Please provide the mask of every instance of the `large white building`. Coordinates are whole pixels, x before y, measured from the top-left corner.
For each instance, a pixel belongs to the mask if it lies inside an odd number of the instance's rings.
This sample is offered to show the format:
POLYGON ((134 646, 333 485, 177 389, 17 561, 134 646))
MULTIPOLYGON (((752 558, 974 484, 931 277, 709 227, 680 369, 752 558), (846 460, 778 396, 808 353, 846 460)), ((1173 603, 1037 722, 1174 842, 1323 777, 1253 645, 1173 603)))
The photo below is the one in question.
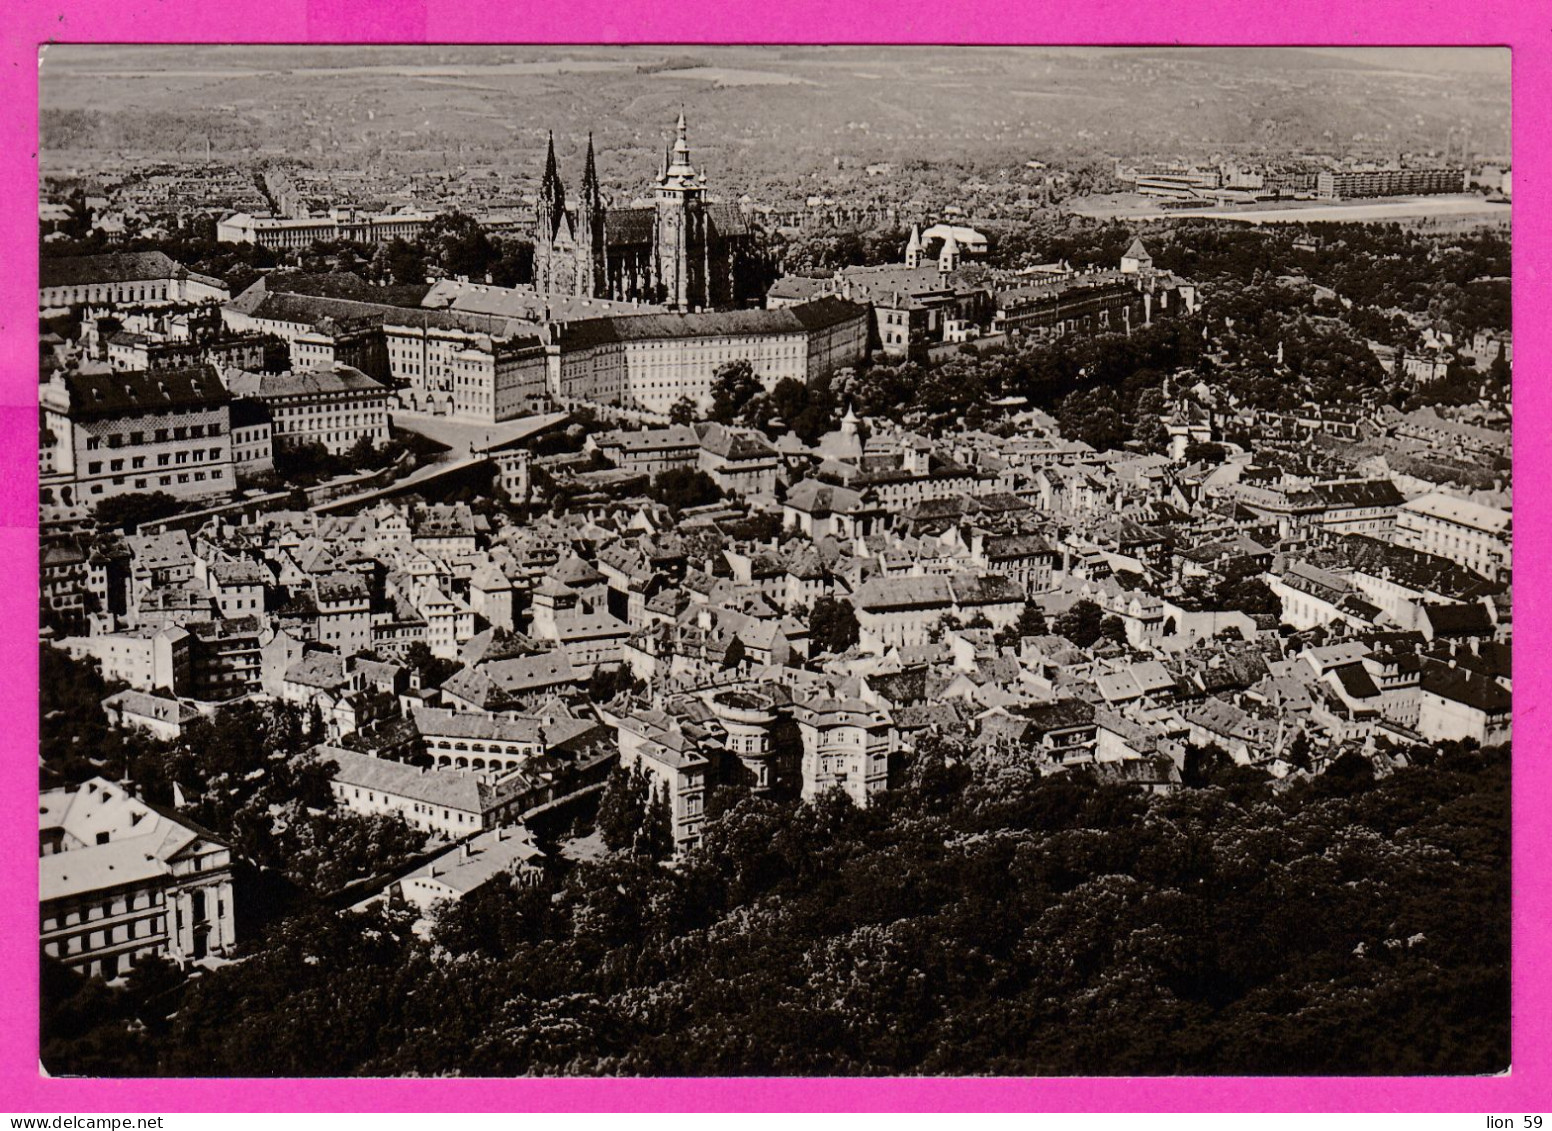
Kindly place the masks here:
POLYGON ((320 442, 330 453, 343 454, 364 438, 376 446, 388 441, 388 390, 357 369, 337 362, 330 366, 278 374, 237 374, 232 377, 232 388, 263 403, 268 411, 274 447, 320 442))
POLYGON ((230 431, 229 394, 212 366, 142 373, 88 372, 57 372, 39 389, 45 446, 53 473, 43 476, 44 501, 92 505, 106 497, 133 492, 163 492, 184 498, 225 493, 234 487, 230 431))
POLYGON ((777 309, 662 314, 612 317, 557 324, 553 327, 550 378, 552 394, 559 400, 617 404, 665 415, 683 398, 703 407, 709 405, 716 371, 730 362, 747 361, 767 389, 786 377, 805 382, 862 361, 869 347, 869 308, 831 296, 777 309))
POLYGON ((888 788, 889 758, 892 750, 891 720, 885 712, 862 701, 827 698, 794 702, 792 712, 802 738, 802 799, 810 800, 829 789, 841 789, 858 807, 866 807, 888 788))
POLYGON ((108 253, 98 255, 42 258, 39 265, 39 313, 55 313, 82 306, 107 308, 175 306, 227 301, 231 295, 222 280, 189 271, 161 251, 108 253))
POLYGON ((262 279, 222 308, 225 325, 237 331, 271 333, 287 343, 293 368, 350 365, 375 380, 394 385, 403 408, 488 421, 505 420, 544 408, 547 398, 548 357, 535 324, 512 317, 457 309, 433 309, 270 291, 262 279))
POLYGON ((293 367, 346 363, 396 387, 404 408, 494 422, 547 408, 554 401, 618 405, 666 415, 681 398, 708 405, 716 372, 727 363, 746 360, 768 389, 784 378, 807 381, 861 361, 869 348, 868 307, 832 296, 780 309, 614 315, 566 321, 560 315, 590 312, 581 300, 521 317, 472 309, 428 309, 271 291, 262 279, 222 308, 227 327, 237 332, 270 332, 288 343, 293 367))
POLYGON ((117 784, 96 777, 73 789, 44 790, 40 795, 40 907, 42 952, 85 974, 114 979, 145 958, 160 954, 182 963, 227 953, 236 942, 230 847, 196 825, 137 798, 117 784))
POLYGON ((1396 513, 1396 540, 1399 544, 1449 559, 1487 578, 1496 580, 1509 571, 1511 563, 1512 517, 1509 511, 1472 502, 1437 492, 1406 502, 1396 513))
POLYGON ((399 239, 413 241, 419 238, 435 218, 432 213, 412 212, 377 214, 358 214, 354 209, 337 208, 325 216, 296 218, 235 214, 218 222, 216 232, 218 242, 255 244, 272 249, 306 248, 317 242, 349 241, 359 243, 379 243, 399 239))
POLYGON ((331 784, 336 801, 344 808, 363 815, 400 816, 413 828, 455 839, 513 821, 529 783, 521 775, 503 780, 490 775, 449 768, 427 769, 335 747, 318 747, 319 756, 338 767, 331 784))

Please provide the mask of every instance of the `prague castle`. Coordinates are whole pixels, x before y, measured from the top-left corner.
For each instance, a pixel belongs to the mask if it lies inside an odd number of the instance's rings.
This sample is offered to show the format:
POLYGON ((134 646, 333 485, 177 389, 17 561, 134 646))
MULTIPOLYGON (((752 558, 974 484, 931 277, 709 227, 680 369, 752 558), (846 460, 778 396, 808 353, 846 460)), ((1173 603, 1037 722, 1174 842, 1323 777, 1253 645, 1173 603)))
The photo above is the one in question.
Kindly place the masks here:
POLYGON ((706 200, 704 179, 691 162, 683 113, 677 121, 677 139, 665 154, 650 207, 607 208, 599 183, 590 136, 580 191, 574 207, 568 205, 551 137, 536 208, 534 242, 534 287, 545 297, 596 298, 661 305, 677 312, 743 306, 760 297, 758 284, 745 282, 756 255, 750 229, 736 207, 706 200))

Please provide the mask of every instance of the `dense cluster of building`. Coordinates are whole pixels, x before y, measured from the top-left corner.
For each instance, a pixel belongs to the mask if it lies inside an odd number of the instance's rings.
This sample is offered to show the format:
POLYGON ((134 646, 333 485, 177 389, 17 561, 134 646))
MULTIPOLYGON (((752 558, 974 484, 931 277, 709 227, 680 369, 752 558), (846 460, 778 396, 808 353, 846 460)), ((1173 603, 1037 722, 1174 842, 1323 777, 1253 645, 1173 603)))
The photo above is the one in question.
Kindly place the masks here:
MULTIPOLYGON (((806 799, 837 788, 864 806, 900 783, 901 767, 925 736, 954 738, 981 759, 1026 759, 1049 773, 1085 773, 1150 790, 1179 789, 1190 749, 1216 746, 1231 760, 1283 777, 1314 773, 1348 750, 1396 764, 1409 746, 1459 739, 1495 744, 1509 734, 1511 621, 1508 514, 1441 487, 1419 492, 1382 473, 1290 473, 1252 448, 1216 464, 1088 448, 1031 411, 1008 437, 967 431, 934 440, 850 413, 814 445, 713 424, 595 432, 587 442, 593 478, 563 511, 499 512, 394 499, 338 514, 285 510, 53 542, 43 560, 43 599, 55 646, 94 660, 119 690, 103 706, 117 723, 174 739, 193 717, 238 697, 289 701, 321 720, 336 804, 362 814, 395 814, 426 834, 468 847, 397 879, 384 897, 428 908, 496 876, 538 867, 526 820, 595 794, 615 765, 642 772, 667 810, 679 852, 699 844, 710 790, 725 786, 806 799), (675 514, 638 494, 648 477, 676 467, 706 470, 732 500, 675 514), (840 643, 814 636, 817 608, 847 608, 856 631, 840 643), (1227 581, 1261 579, 1274 603, 1246 609, 1224 593, 1227 581), (638 682, 594 703, 594 675, 624 672, 638 682), (433 686, 413 660, 418 644, 448 666, 433 686), (1103 628, 1073 628, 1085 607, 1103 628)), ((118 906, 86 855, 112 856, 120 833, 104 840, 71 830, 60 843, 84 862, 46 890, 45 941, 109 974, 140 952, 197 958, 227 944, 229 894, 210 895, 175 921, 159 908, 187 897, 177 862, 150 856, 123 904, 130 934, 89 930, 93 905, 118 906), (64 932, 71 900, 87 905, 77 944, 64 932)), ((1222 427, 1186 413, 1169 422, 1183 434, 1222 427)), ((563 486, 572 456, 540 457, 563 486)), ((228 850, 192 829, 187 842, 228 850)), ((133 824, 134 797, 113 795, 133 824)), ((286 379, 285 394, 317 394, 286 379)))
POLYGON ((941 224, 924 232, 913 226, 902 264, 841 268, 830 278, 787 277, 774 284, 766 299, 771 307, 809 303, 821 295, 867 305, 870 311, 870 349, 886 357, 924 361, 935 347, 995 336, 1053 338, 1075 333, 1127 332, 1150 324, 1157 318, 1194 311, 1197 299, 1194 285, 1156 267, 1140 239, 1132 242, 1115 269, 1075 270, 1060 262, 1019 272, 989 270, 975 258, 985 250, 985 239, 972 229, 941 224))
MULTIPOLYGON (((1308 404, 1286 414, 1250 409, 1183 373, 1166 390, 1168 454, 1093 449, 1037 410, 934 437, 846 410, 817 441, 705 421, 719 372, 742 361, 768 389, 788 378, 807 384, 869 358, 930 360, 937 349, 983 338, 1124 332, 1196 310, 1197 292, 1133 241, 1114 270, 989 270, 984 236, 962 223, 912 228, 901 262, 779 281, 761 296, 740 266, 755 250, 739 210, 709 199, 680 119, 647 206, 606 203, 589 143, 578 198, 569 203, 551 145, 535 210, 535 283, 519 289, 453 279, 391 295, 267 274, 238 294, 155 253, 45 260, 39 315, 75 319, 78 336, 44 335, 40 355, 41 613, 47 645, 96 665, 111 688, 100 707, 113 725, 175 742, 192 722, 238 700, 291 704, 312 721, 339 810, 401 820, 440 848, 355 903, 413 906, 424 916, 499 876, 533 877, 544 862, 532 825, 553 812, 587 815, 618 769, 642 776, 680 854, 698 846, 716 789, 809 801, 834 790, 867 807, 894 788, 922 742, 943 740, 963 758, 1172 792, 1205 750, 1292 781, 1356 753, 1385 771, 1420 744, 1508 740, 1512 585, 1505 421, 1479 411, 1308 404), (492 425, 532 417, 553 444, 469 443, 466 463, 490 462, 500 501, 448 502, 428 479, 323 502, 251 484, 303 448, 340 456, 384 445, 396 411, 492 425), (119 530, 90 514, 103 501, 138 492, 202 506, 119 530), (670 509, 660 476, 700 472, 720 501, 670 509)), ((172 809, 150 804, 104 775, 42 796, 42 948, 75 968, 112 979, 151 954, 193 963, 228 954, 235 941, 232 847, 172 809)), ((426 215, 311 216, 301 190, 279 175, 265 185, 287 216, 228 218, 220 238, 299 248, 320 240, 414 238, 426 215)), ((1361 195, 1370 182, 1318 180, 1311 192, 1361 195)), ((1508 362, 1508 339, 1491 336, 1470 346, 1508 362)), ((1165 192, 1182 171, 1139 174, 1165 192)))
POLYGON ((1197 164, 1162 162, 1126 168, 1119 160, 1115 166, 1115 179, 1133 191, 1184 206, 1244 203, 1281 199, 1317 199, 1326 200, 1462 193, 1477 185, 1508 194, 1508 175, 1498 166, 1453 163, 1446 159, 1442 164, 1433 161, 1380 164, 1351 162, 1285 163, 1259 168, 1235 162, 1197 164))

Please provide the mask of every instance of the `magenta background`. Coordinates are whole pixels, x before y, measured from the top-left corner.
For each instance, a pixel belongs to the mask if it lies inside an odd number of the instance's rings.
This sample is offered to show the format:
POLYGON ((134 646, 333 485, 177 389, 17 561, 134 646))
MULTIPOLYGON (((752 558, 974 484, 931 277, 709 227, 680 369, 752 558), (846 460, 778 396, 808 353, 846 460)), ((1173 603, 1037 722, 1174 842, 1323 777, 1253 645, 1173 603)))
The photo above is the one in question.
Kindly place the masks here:
POLYGON ((684 0, 635 6, 603 0, 557 0, 530 8, 498 0, 3 0, 0 20, 0 348, 0 657, 10 678, 0 680, 0 718, 5 737, 0 765, 0 990, 9 1015, 0 1035, 0 1107, 9 1112, 699 1110, 1465 1111, 1524 1114, 1552 1107, 1549 1087, 1548 822, 1535 803, 1548 795, 1548 669, 1532 663, 1548 640, 1548 607, 1541 603, 1549 536, 1544 480, 1552 464, 1541 449, 1551 396, 1545 384, 1552 243, 1546 212, 1548 158, 1535 131, 1552 117, 1547 51, 1552 25, 1537 0, 1431 2, 1311 0, 1142 0, 1077 3, 838 3, 813 0, 684 0), (66 42, 855 42, 1511 45, 1514 49, 1515 302, 1519 592, 1517 663, 1514 873, 1514 1068, 1506 1077, 1462 1079, 807 1080, 117 1081, 47 1080, 37 1071, 37 876, 31 810, 36 794, 36 417, 35 375, 37 46, 50 39, 66 42))

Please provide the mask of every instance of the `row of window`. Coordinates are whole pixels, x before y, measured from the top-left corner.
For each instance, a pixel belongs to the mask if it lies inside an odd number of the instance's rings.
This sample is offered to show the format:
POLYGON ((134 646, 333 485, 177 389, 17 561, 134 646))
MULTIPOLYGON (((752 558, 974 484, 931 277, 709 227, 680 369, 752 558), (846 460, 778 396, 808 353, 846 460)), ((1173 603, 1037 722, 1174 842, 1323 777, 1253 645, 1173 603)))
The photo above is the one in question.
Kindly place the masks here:
MULTIPOLYGON (((444 807, 441 811, 441 820, 459 823, 473 823, 475 819, 474 815, 464 812, 455 813, 444 807)), ((417 814, 435 818, 437 812, 436 807, 421 803, 412 802, 408 809, 417 814)), ((385 793, 380 800, 386 804, 394 804, 399 800, 385 793)), ((375 803, 379 800, 373 790, 367 790, 367 802, 375 803)), ((358 788, 352 787, 354 799, 360 799, 362 790, 358 788)))
POLYGON ((49 301, 77 302, 99 301, 105 298, 116 301, 145 301, 166 300, 168 288, 166 283, 150 284, 100 283, 83 286, 48 288, 49 301))
POLYGON ((158 915, 100 930, 80 933, 47 942, 44 947, 45 953, 52 957, 75 955, 139 939, 151 938, 163 933, 164 916, 158 915))
MULTIPOLYGON (((173 463, 181 466, 190 462, 199 463, 206 459, 206 453, 204 449, 189 451, 179 451, 175 453, 160 453, 157 457, 157 467, 166 467, 173 463)), ((103 461, 89 461, 88 466, 88 474, 102 474, 103 461)), ((122 472, 125 462, 122 458, 109 461, 109 472, 122 472)), ((132 470, 142 470, 146 465, 146 457, 138 456, 131 459, 132 470)), ((223 449, 217 447, 208 449, 208 458, 213 462, 221 459, 223 449)))
POLYGON ((132 910, 141 910, 164 903, 164 896, 162 892, 139 891, 131 894, 65 911, 61 914, 44 918, 42 922, 42 930, 46 932, 95 920, 124 914, 132 910))
MULTIPOLYGON (((328 403, 316 403, 297 405, 280 406, 274 411, 277 417, 286 418, 300 416, 311 416, 339 412, 345 406, 342 401, 328 403)), ((381 409, 375 412, 367 406, 360 406, 375 420, 381 416, 381 409)), ((351 416, 346 423, 356 423, 361 417, 351 416)))
MULTIPOLYGON (((219 469, 213 469, 208 472, 198 471, 192 473, 192 481, 199 482, 222 480, 225 474, 219 469)), ((135 490, 147 490, 150 485, 150 478, 136 478, 133 483, 135 490)), ((174 475, 163 475, 156 478, 158 486, 170 486, 174 481, 174 475)), ((104 495, 104 487, 102 483, 95 483, 90 486, 90 495, 104 495)), ((176 475, 176 483, 187 484, 191 481, 190 473, 181 473, 176 475)), ((112 479, 113 486, 123 486, 126 482, 124 476, 117 476, 112 479)))
POLYGON ((124 446, 139 446, 149 442, 159 443, 220 436, 224 428, 218 421, 205 425, 201 424, 155 428, 148 441, 146 431, 136 430, 125 433, 117 432, 88 436, 86 442, 87 451, 98 450, 105 444, 108 448, 115 449, 124 446))

